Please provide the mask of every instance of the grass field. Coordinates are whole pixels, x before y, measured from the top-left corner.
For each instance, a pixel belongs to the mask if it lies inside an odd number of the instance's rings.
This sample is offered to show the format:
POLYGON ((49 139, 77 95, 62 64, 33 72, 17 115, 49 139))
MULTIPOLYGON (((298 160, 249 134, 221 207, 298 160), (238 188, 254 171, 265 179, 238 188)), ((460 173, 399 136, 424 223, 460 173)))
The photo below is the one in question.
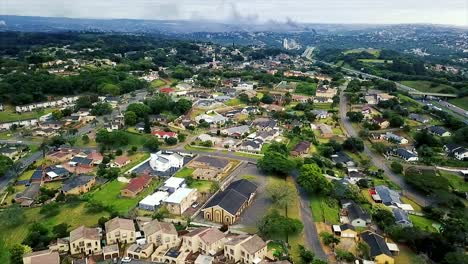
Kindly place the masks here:
POLYGON ((311 196, 310 199, 311 210, 312 210, 316 222, 325 222, 329 224, 339 224, 339 209, 338 202, 333 200, 326 200, 331 198, 324 197, 320 196, 311 196))
POLYGON ((357 49, 353 49, 345 51, 344 54, 360 53, 365 51, 377 57, 381 56, 380 55, 380 50, 376 49, 369 48, 367 49, 363 48, 359 48, 357 49))
POLYGON ((234 155, 241 157, 257 159, 261 158, 264 156, 261 154, 248 153, 242 152, 234 152, 234 155))
POLYGON ((379 64, 386 63, 390 64, 394 62, 391 60, 374 59, 359 59, 359 61, 366 63, 379 64))
POLYGON ((146 152, 138 152, 128 157, 131 159, 131 162, 127 165, 121 168, 121 172, 126 172, 140 163, 144 161, 150 157, 150 153, 146 152))
POLYGON ((419 260, 418 255, 415 253, 408 247, 404 245, 398 244, 400 252, 396 257, 395 255, 395 262, 396 264, 417 263, 424 263, 420 261, 419 260))
POLYGON ((194 169, 185 167, 183 168, 177 172, 174 176, 177 177, 184 178, 190 176, 192 176, 194 169))
POLYGON ((435 87, 431 87, 432 82, 428 81, 401 81, 400 83, 407 86, 414 88, 422 92, 429 92, 436 93, 440 92, 447 93, 455 93, 456 89, 450 86, 443 84, 439 84, 435 87))
POLYGON ((128 146, 140 146, 144 144, 149 137, 151 137, 151 135, 143 134, 136 132, 130 132, 126 131, 125 133, 129 136, 129 142, 128 146))
POLYGON ((204 180, 195 180, 188 186, 191 188, 195 188, 200 193, 210 193, 213 185, 213 183, 212 181, 204 180))
POLYGON ((106 206, 110 206, 120 214, 124 215, 134 208, 142 198, 152 193, 154 189, 157 185, 159 181, 153 181, 151 185, 138 195, 134 198, 128 198, 120 197, 120 192, 127 184, 115 180, 103 185, 98 189, 92 193, 90 195, 91 200, 99 202, 106 206))
POLYGON ((29 227, 35 222, 39 222, 45 225, 50 231, 55 224, 66 223, 70 226, 69 231, 82 225, 90 227, 93 226, 97 226, 98 219, 104 216, 106 217, 110 215, 105 211, 94 214, 90 214, 86 212, 85 203, 83 202, 75 202, 61 205, 59 214, 50 217, 46 217, 40 213, 40 208, 24 208, 24 223, 16 227, 10 228, 6 228, 0 224, 0 234, 3 234, 6 239, 8 245, 20 244, 25 238, 27 236, 29 227))
POLYGON ((193 145, 188 145, 188 144, 184 146, 184 149, 190 151, 190 150, 197 151, 212 152, 216 151, 214 149, 210 148, 204 147, 193 145))
POLYGON ((437 232, 437 230, 431 225, 436 222, 422 216, 410 215, 409 214, 409 219, 412 221, 414 226, 419 228, 423 230, 427 230, 433 232, 437 232))
POLYGON ((233 99, 232 99, 226 102, 225 104, 228 106, 237 106, 242 104, 243 103, 239 100, 241 99, 235 98, 233 99))
POLYGON ((463 177, 461 177, 452 173, 447 172, 443 171, 439 171, 439 173, 442 177, 446 178, 449 182, 451 187, 455 190, 457 190, 463 192, 468 192, 468 183, 464 181, 463 177))
POLYGON ((28 112, 20 114, 14 112, 14 108, 11 106, 5 106, 5 110, 0 112, 0 118, 1 122, 6 122, 22 120, 38 118, 41 116, 45 115, 54 111, 55 109, 49 108, 51 109, 46 109, 38 111, 28 112))
POLYGON ((468 97, 463 97, 461 98, 449 99, 448 102, 463 109, 468 111, 468 97))
POLYGON ((161 87, 165 85, 165 82, 163 80, 159 79, 152 81, 150 85, 153 88, 157 88, 161 87))

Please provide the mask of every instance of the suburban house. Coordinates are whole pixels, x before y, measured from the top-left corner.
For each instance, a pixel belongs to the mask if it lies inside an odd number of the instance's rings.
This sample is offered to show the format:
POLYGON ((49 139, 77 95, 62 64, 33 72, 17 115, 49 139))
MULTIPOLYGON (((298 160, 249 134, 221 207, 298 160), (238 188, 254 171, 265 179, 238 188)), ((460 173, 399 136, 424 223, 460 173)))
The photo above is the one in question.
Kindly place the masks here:
POLYGON ((430 118, 423 115, 412 113, 407 116, 412 120, 419 122, 424 124, 430 122, 431 119, 430 118))
POLYGON ((340 216, 346 220, 342 222, 348 223, 355 227, 365 227, 369 224, 371 223, 371 216, 357 204, 353 201, 343 201, 342 204, 342 208, 340 212, 340 216))
POLYGON ((409 141, 405 138, 401 136, 395 134, 391 132, 386 132, 383 136, 385 140, 389 141, 390 142, 394 142, 400 144, 408 144, 409 141))
POLYGON ((439 126, 432 126, 428 128, 429 133, 442 137, 447 137, 451 136, 451 134, 448 130, 443 127, 439 126))
POLYGON ((176 191, 178 189, 186 186, 184 178, 175 177, 171 177, 165 181, 163 186, 159 189, 165 191, 172 193, 176 191))
POLYGON ((102 163, 103 159, 103 157, 101 153, 97 151, 93 151, 87 155, 87 159, 88 159, 92 160, 92 164, 94 165, 98 165, 102 163))
POLYGON ((62 192, 67 195, 78 195, 89 192, 94 185, 95 187, 96 181, 96 177, 94 176, 80 175, 81 176, 77 176, 70 178, 63 182, 62 192))
POLYGON ((414 162, 419 160, 418 155, 406 149, 402 148, 398 148, 398 149, 392 151, 391 153, 396 156, 408 162, 414 162))
POLYGON ((140 228, 143 232, 147 243, 153 244, 156 248, 164 244, 172 247, 176 245, 178 240, 178 234, 175 227, 172 223, 160 222, 155 219, 145 224, 140 228))
POLYGON ((258 186, 248 180, 242 179, 231 183, 225 190, 216 194, 205 206, 202 210, 203 212, 204 219, 218 223, 221 223, 227 225, 232 225, 238 220, 241 214, 251 203, 256 193, 258 186))
POLYGON ((224 249, 225 238, 225 234, 217 229, 216 227, 211 227, 209 228, 200 228, 193 231, 183 236, 183 241, 184 247, 188 249, 190 252, 194 253, 198 252, 202 254, 206 254, 215 255, 220 252, 224 249))
POLYGON ((146 259, 150 257, 154 250, 154 246, 151 242, 146 244, 131 244, 127 250, 127 256, 131 258, 132 259, 146 259))
POLYGON ((444 149, 447 153, 449 156, 453 156, 455 158, 459 160, 463 160, 468 158, 468 149, 460 145, 456 144, 446 144, 445 146, 444 144, 444 149))
POLYGON ((178 189, 163 201, 163 204, 167 207, 168 211, 172 214, 178 215, 182 215, 197 199, 197 197, 198 193, 196 189, 194 189, 182 187, 178 189))
POLYGON ((385 238, 371 231, 365 231, 360 234, 360 239, 368 245, 370 249, 370 256, 376 264, 394 264, 395 262, 392 254, 385 240, 385 238))
POLYGON ((174 152, 164 151, 160 151, 156 153, 152 153, 149 161, 149 165, 151 169, 157 172, 161 172, 165 173, 170 172, 174 172, 176 171, 184 165, 184 157, 178 153, 174 152))
POLYGON ((94 255, 102 253, 101 242, 101 236, 97 228, 91 228, 80 226, 70 232, 70 251, 72 255, 84 253, 86 255, 94 255))
POLYGON ((159 207, 162 203, 169 195, 169 193, 164 191, 158 191, 148 196, 147 196, 139 202, 139 208, 144 209, 142 210, 154 211, 159 208, 159 207))
POLYGON ((212 113, 208 114, 204 114, 200 115, 195 118, 196 122, 199 123, 203 120, 207 123, 211 125, 221 125, 225 123, 228 119, 225 117, 213 111, 212 113))
POLYGON ((291 155, 296 157, 299 156, 308 154, 310 150, 311 143, 308 141, 300 141, 291 151, 291 155))
POLYGON ((131 160, 126 156, 118 156, 111 162, 110 166, 112 167, 121 168, 129 164, 130 164, 131 160))
POLYGON ((192 177, 196 179, 211 180, 219 180, 219 176, 224 173, 230 168, 231 164, 229 160, 210 156, 199 156, 188 163, 186 167, 194 169, 192 177))
POLYGON ((383 203, 383 204, 388 206, 393 205, 402 204, 399 193, 395 191, 390 189, 386 186, 382 185, 378 185, 380 186, 375 186, 374 189, 371 189, 371 195, 374 201, 378 203, 383 203))
POLYGON ((332 98, 337 94, 337 89, 331 88, 329 88, 325 86, 320 86, 322 87, 317 88, 315 96, 317 97, 332 98))
POLYGON ((150 185, 153 178, 151 176, 147 175, 142 175, 135 178, 130 179, 129 183, 125 188, 121 190, 121 196, 126 197, 134 198, 135 197, 142 191, 150 185))
POLYGON ((24 191, 15 195, 15 202, 19 204, 24 207, 28 207, 32 205, 39 194, 40 190, 40 183, 32 183, 31 185, 27 187, 24 191))
POLYGON ((48 249, 40 251, 38 251, 29 253, 24 255, 23 258, 23 264, 60 264, 60 257, 58 252, 56 251, 52 251, 48 249))
POLYGON ((332 228, 333 233, 338 236, 344 238, 356 238, 358 234, 355 230, 354 226, 349 224, 343 224, 341 225, 333 225, 332 228))
POLYGON ((246 125, 242 125, 244 126, 239 126, 235 127, 227 128, 220 131, 222 135, 224 135, 232 137, 239 138, 248 133, 250 129, 250 127, 246 125))
POLYGON ((321 137, 325 138, 329 138, 333 137, 334 134, 332 129, 331 126, 324 124, 318 124, 317 127, 319 129, 321 137))
POLYGON ((398 208, 394 208, 393 207, 392 212, 395 218, 395 223, 401 226, 406 226, 410 227, 413 226, 412 222, 409 218, 408 212, 405 211, 405 210, 398 208))
POLYGON ((246 152, 257 153, 261 152, 264 142, 262 139, 258 138, 254 139, 249 139, 244 141, 239 145, 238 150, 246 152))
POLYGON ((317 119, 325 119, 329 117, 330 115, 330 113, 326 110, 312 110, 311 113, 314 114, 317 119))
POLYGON ((159 139, 176 138, 177 138, 177 133, 173 132, 155 130, 151 133, 159 139))
POLYGON ((255 119, 252 123, 252 126, 258 130, 262 131, 266 131, 274 129, 277 127, 277 121, 272 119, 264 118, 257 118, 259 119, 255 119))
POLYGON ((389 124, 390 126, 389 120, 388 122, 385 118, 379 117, 375 117, 371 120, 372 122, 372 123, 376 124, 381 128, 379 129, 384 129, 388 128, 389 124))
POLYGON ((136 238, 135 232, 135 228, 133 220, 116 217, 105 223, 106 239, 107 245, 119 243, 129 244, 135 242, 136 238))
POLYGON ((332 162, 335 164, 340 164, 344 167, 354 167, 355 165, 355 163, 350 156, 345 153, 346 152, 339 151, 331 156, 332 162))
POLYGON ((224 256, 230 261, 234 263, 259 263, 266 257, 267 253, 267 245, 265 241, 257 235, 240 235, 228 238, 227 239, 224 246, 224 256))

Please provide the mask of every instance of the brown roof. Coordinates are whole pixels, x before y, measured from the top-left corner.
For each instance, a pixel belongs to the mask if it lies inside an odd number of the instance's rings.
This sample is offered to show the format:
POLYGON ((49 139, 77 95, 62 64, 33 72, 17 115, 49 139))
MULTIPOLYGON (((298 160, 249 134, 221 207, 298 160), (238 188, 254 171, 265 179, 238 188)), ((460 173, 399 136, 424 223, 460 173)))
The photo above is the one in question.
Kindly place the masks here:
POLYGON ((154 220, 146 224, 142 227, 142 231, 144 232, 146 236, 151 235, 159 231, 160 231, 165 234, 168 234, 177 235, 177 231, 172 223, 160 222, 158 220, 154 219, 154 220))
POLYGON ((210 245, 224 238, 225 236, 225 234, 216 228, 213 227, 206 230, 202 233, 199 235, 201 240, 207 244, 210 245))
POLYGON ((293 151, 298 152, 303 152, 310 148, 311 143, 307 141, 302 141, 300 142, 294 147, 293 151))
POLYGON ((105 228, 106 232, 110 232, 117 229, 129 230, 130 231, 135 231, 135 228, 133 220, 125 219, 117 217, 114 218, 110 220, 105 223, 105 228))
POLYGON ((102 154, 96 151, 94 151, 89 154, 88 154, 87 158, 90 159, 92 159, 94 161, 102 161, 103 159, 103 158, 102 154))
POLYGON ((98 229, 94 228, 89 228, 82 226, 79 227, 75 229, 70 232, 70 243, 71 243, 79 239, 83 238, 91 240, 99 240, 100 238, 99 232, 98 229))
POLYGON ((114 163, 119 165, 123 165, 129 161, 130 159, 126 156, 119 156, 115 158, 114 163))
POLYGON ((102 249, 104 254, 110 253, 119 252, 119 248, 117 244, 112 244, 114 245, 108 245, 103 247, 102 249))
POLYGON ((138 192, 146 186, 148 185, 152 178, 151 176, 147 175, 143 175, 136 178, 132 178, 129 183, 125 188, 125 189, 134 193, 138 192))
POLYGON ((253 235, 251 238, 241 244, 241 245, 245 250, 251 254, 253 254, 257 252, 267 246, 265 242, 257 235, 253 235))
POLYGON ((60 262, 60 258, 58 252, 52 252, 48 250, 43 250, 41 251, 33 252, 25 255, 24 257, 30 257, 31 259, 31 264, 59 264, 60 262))

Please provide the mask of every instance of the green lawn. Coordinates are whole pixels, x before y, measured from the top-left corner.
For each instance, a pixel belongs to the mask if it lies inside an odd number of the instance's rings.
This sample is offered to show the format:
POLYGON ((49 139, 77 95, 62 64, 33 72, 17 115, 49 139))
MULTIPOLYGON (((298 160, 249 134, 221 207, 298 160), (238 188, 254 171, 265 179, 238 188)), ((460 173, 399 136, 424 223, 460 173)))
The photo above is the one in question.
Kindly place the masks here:
POLYGON ((30 170, 26 171, 22 174, 19 176, 17 180, 20 181, 25 180, 29 180, 34 172, 36 170, 30 170))
POLYGON ((150 86, 154 88, 158 88, 164 86, 165 84, 165 82, 164 81, 160 79, 155 79, 157 80, 152 81, 150 85, 150 86))
POLYGON ((261 154, 248 153, 240 152, 234 152, 235 155, 241 157, 257 159, 261 158, 264 156, 261 154))
POLYGON ((440 175, 448 180, 451 186, 454 190, 457 190, 463 192, 468 192, 468 183, 464 181, 463 177, 459 176, 449 172, 443 171, 439 171, 439 173, 440 175))
POLYGON ((146 152, 138 152, 128 157, 131 159, 131 162, 127 165, 121 168, 121 172, 126 172, 134 167, 140 163, 146 160, 150 157, 150 153, 146 152))
POLYGON ((386 63, 390 64, 394 62, 391 60, 374 59, 359 59, 359 61, 366 63, 370 63, 374 64, 375 63, 377 64, 386 63))
POLYGON ((177 177, 184 178, 190 176, 192 176, 194 169, 185 167, 183 168, 177 172, 174 176, 177 177))
POLYGON ((456 93, 456 89, 450 86, 443 84, 439 84, 434 87, 431 87, 432 82, 428 81, 401 81, 400 83, 407 86, 414 88, 422 92, 429 92, 436 93, 440 92, 447 93, 456 93))
POLYGON ((452 99, 448 99, 449 103, 453 104, 463 109, 468 111, 468 96, 464 96, 466 97, 452 99))
POLYGON ((314 104, 314 109, 317 110, 328 110, 332 109, 331 107, 331 103, 318 103, 314 104))
POLYGON ((189 186, 190 188, 194 188, 198 190, 199 193, 209 193, 213 184, 213 182, 212 181, 204 180, 194 180, 189 186))
POLYGON ((51 108, 38 111, 28 112, 20 114, 14 112, 14 108, 9 106, 6 106, 4 111, 0 111, 0 119, 2 122, 6 122, 22 120, 37 118, 39 118, 39 117, 47 114, 50 113, 55 110, 51 108))
POLYGON ((237 106, 242 104, 243 103, 239 100, 241 99, 235 98, 233 99, 232 99, 226 102, 225 104, 228 106, 237 106))
POLYGON ((312 210, 316 222, 326 222, 329 224, 340 224, 339 217, 339 209, 338 202, 332 198, 319 196, 311 196, 310 199, 311 210, 312 210))
POLYGON ((93 226, 97 226, 98 219, 104 216, 106 217, 110 215, 105 211, 94 214, 90 214, 86 212, 85 203, 83 202, 76 202, 72 203, 61 205, 59 214, 47 218, 40 214, 40 207, 36 208, 27 208, 23 209, 25 214, 24 219, 24 223, 16 227, 10 228, 6 228, 0 224, 0 234, 4 234, 8 245, 20 244, 24 240, 28 233, 28 228, 35 222, 39 222, 45 225, 50 231, 55 224, 66 223, 70 226, 69 231, 81 225, 84 225, 89 227, 93 226))
POLYGON ((216 151, 214 149, 210 148, 204 147, 193 145, 188 145, 188 144, 184 146, 184 149, 189 151, 191 151, 189 150, 196 151, 212 152, 216 151))
POLYGON ((128 146, 142 146, 151 135, 135 132, 130 132, 126 131, 125 133, 129 136, 129 142, 128 146))
POLYGON ((120 197, 120 192, 127 184, 115 180, 101 186, 97 190, 90 194, 90 199, 102 203, 103 205, 110 206, 120 214, 126 214, 137 205, 140 200, 153 192, 155 187, 157 186, 158 182, 153 180, 152 184, 142 192, 134 198, 130 198, 120 197))
POLYGON ((359 53, 364 52, 364 51, 373 55, 376 57, 379 57, 380 55, 380 50, 376 49, 368 48, 369 49, 360 48, 356 48, 358 49, 353 49, 347 50, 343 53, 346 54, 359 53))
POLYGON ((403 203, 410 204, 413 208, 415 212, 422 212, 422 207, 418 204, 412 200, 404 196, 401 196, 400 198, 403 203))
POLYGON ((398 255, 396 256, 395 257, 395 263, 398 264, 415 263, 419 264, 425 262, 421 262, 416 253, 414 252, 408 247, 404 245, 399 244, 398 246, 400 251, 398 255))
POLYGON ((432 224, 437 223, 427 218, 422 216, 410 215, 409 214, 409 219, 412 221, 414 226, 419 228, 423 230, 427 230, 433 232, 437 232, 437 231, 432 225, 432 224))

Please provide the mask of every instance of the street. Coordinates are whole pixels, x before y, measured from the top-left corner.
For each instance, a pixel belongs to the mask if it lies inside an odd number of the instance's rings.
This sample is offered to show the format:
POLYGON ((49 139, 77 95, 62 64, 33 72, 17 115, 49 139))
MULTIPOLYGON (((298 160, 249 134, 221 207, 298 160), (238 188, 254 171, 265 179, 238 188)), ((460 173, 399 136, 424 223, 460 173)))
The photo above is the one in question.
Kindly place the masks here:
MULTIPOLYGON (((392 172, 388 165, 386 164, 385 159, 381 156, 371 151, 365 143, 363 154, 369 157, 374 165, 379 168, 383 170, 386 176, 393 182, 398 185, 412 197, 409 197, 419 204, 423 206, 430 204, 430 199, 415 190, 405 182, 403 178, 392 172)), ((348 119, 346 115, 347 111, 348 111, 347 106, 348 105, 346 96, 344 95, 343 88, 340 94, 340 117, 341 123, 344 129, 345 134, 351 137, 358 137, 358 132, 354 128, 351 123, 348 119)))

